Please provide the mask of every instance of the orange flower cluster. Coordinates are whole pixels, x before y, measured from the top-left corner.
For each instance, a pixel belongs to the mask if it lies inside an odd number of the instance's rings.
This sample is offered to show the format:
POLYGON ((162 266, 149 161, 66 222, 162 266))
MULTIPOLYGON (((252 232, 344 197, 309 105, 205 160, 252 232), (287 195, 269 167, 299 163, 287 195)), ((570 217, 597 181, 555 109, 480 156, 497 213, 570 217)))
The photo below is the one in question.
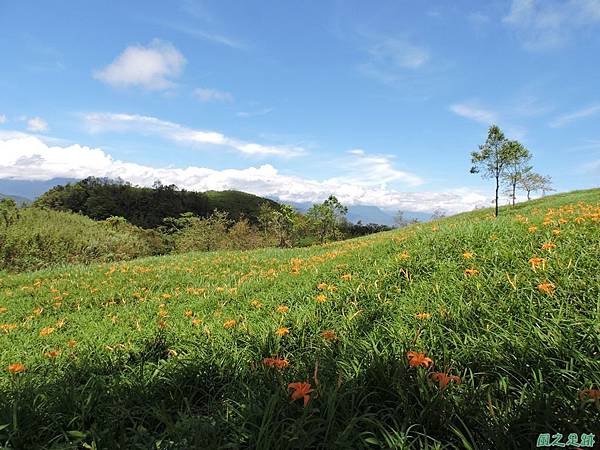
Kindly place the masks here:
POLYGON ((289 365, 289 363, 287 359, 277 358, 264 358, 263 360, 263 364, 268 367, 274 368, 281 369, 287 368, 289 365))
POLYGON ((478 270, 471 268, 469 269, 465 269, 464 272, 465 275, 470 276, 476 275, 480 272, 478 270))
POLYGON ((431 318, 431 314, 429 313, 421 312, 416 314, 416 318, 422 320, 431 318))

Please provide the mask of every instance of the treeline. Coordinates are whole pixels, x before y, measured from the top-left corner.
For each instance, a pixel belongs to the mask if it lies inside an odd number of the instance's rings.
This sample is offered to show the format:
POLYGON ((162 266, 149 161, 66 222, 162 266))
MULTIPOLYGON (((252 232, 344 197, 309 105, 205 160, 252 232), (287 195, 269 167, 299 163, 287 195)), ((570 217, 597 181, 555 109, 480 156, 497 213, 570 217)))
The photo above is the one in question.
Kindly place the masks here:
POLYGON ((244 193, 227 192, 223 193, 212 192, 196 197, 192 193, 156 184, 153 189, 138 188, 119 181, 89 179, 75 184, 52 189, 31 206, 19 209, 13 200, 0 200, 0 270, 17 271, 39 269, 67 263, 107 262, 147 256, 194 251, 245 250, 266 247, 285 247, 304 246, 361 236, 391 229, 387 226, 372 224, 352 224, 346 219, 347 209, 333 196, 302 214, 291 207, 244 193), (202 203, 202 196, 221 202, 221 206, 232 206, 232 212, 215 210, 208 214, 202 203), (155 224, 154 228, 144 228, 129 221, 126 217, 137 219, 139 223, 155 224), (190 206, 199 207, 194 211, 179 212, 190 206), (146 203, 149 210, 158 207, 159 211, 142 211, 146 203), (238 199, 238 204, 226 202, 228 198, 238 199), (148 199, 155 199, 159 203, 147 204, 148 199), (128 204, 134 205, 131 211, 126 208, 128 204), (122 211, 123 217, 114 214, 122 211))
POLYGON ((122 217, 132 224, 145 229, 160 227, 166 218, 179 216, 184 213, 191 213, 200 217, 207 217, 216 209, 227 212, 231 219, 238 220, 243 216, 255 223, 260 203, 276 203, 264 198, 241 192, 232 191, 200 193, 179 189, 174 185, 163 185, 160 181, 156 181, 152 188, 138 187, 119 179, 113 179, 89 177, 76 183, 56 186, 45 193, 34 202, 33 206, 50 208, 56 210, 78 213, 95 220, 102 220, 115 216, 122 217))

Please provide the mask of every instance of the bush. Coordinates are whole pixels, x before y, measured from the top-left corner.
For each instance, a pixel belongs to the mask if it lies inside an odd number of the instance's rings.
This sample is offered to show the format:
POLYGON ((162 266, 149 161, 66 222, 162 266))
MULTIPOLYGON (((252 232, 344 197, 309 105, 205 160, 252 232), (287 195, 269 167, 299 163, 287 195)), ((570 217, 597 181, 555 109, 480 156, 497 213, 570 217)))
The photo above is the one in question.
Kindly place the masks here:
POLYGON ((26 208, 18 210, 2 201, 0 208, 0 270, 14 271, 35 270, 68 263, 88 263, 98 261, 103 262, 134 258, 156 253, 160 247, 153 236, 147 236, 145 230, 128 228, 133 227, 125 222, 97 222, 77 214, 36 208, 26 208))

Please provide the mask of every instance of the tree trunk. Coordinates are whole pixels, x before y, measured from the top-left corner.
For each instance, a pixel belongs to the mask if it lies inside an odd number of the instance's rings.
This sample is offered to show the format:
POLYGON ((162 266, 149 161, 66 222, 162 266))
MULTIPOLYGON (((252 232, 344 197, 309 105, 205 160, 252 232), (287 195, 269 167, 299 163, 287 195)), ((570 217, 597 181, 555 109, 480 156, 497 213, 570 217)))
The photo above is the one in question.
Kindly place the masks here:
POLYGON ((496 176, 496 181, 495 200, 495 217, 498 217, 498 200, 499 182, 499 178, 500 177, 496 176))
POLYGON ((532 191, 528 190, 527 191, 527 199, 529 202, 530 198, 530 192, 532 191))
POLYGON ((513 182, 512 189, 512 206, 515 206, 515 202, 516 182, 513 182))

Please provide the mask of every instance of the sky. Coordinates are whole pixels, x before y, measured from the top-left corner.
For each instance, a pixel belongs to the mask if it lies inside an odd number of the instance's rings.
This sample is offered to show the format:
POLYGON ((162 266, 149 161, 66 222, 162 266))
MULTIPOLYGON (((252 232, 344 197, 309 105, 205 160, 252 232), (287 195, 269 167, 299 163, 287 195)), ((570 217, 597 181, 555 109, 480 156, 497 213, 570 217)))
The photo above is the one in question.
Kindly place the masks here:
POLYGON ((120 177, 137 185, 151 185, 157 180, 195 191, 237 189, 287 201, 318 202, 333 194, 346 204, 369 204, 392 210, 429 211, 439 208, 451 213, 491 205, 494 183, 470 172, 470 153, 484 142, 491 123, 499 125, 508 138, 520 140, 532 153, 534 170, 550 177, 559 192, 600 186, 600 0, 378 1, 203 1, 197 0, 108 2, 0 0, 0 179, 41 180, 95 176, 120 177))

